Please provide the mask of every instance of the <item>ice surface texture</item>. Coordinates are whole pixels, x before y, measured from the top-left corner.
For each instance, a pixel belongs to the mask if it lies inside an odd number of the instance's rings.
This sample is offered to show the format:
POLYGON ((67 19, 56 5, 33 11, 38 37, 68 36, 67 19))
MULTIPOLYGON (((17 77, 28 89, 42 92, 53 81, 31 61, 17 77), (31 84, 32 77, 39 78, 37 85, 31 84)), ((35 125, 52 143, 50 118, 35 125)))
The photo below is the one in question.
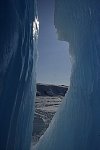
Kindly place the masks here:
POLYGON ((37 53, 36 48, 37 33, 38 29, 37 18, 37 14, 35 4, 35 0, 0 0, 0 150, 28 150, 30 149, 32 129, 33 115, 33 101, 35 97, 35 77, 36 57, 37 53), (33 36, 33 32, 34 30, 34 34, 33 36))
POLYGON ((64 100, 61 106, 52 121, 52 122, 42 138, 41 138, 39 142, 34 148, 34 150, 100 150, 100 1, 98 0, 55 0, 55 26, 58 32, 59 39, 69 42, 70 45, 69 49, 71 57, 72 65, 72 70, 70 87, 69 91, 64 100))

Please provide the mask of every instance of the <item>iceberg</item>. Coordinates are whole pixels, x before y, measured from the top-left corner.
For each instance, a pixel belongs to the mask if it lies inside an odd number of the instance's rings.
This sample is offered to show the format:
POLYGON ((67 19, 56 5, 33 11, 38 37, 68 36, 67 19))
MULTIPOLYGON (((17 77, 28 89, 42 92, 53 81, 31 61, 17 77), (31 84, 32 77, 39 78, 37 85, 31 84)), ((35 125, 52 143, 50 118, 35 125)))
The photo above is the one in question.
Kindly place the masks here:
POLYGON ((72 70, 70 82, 70 86, 69 90, 64 99, 58 111, 55 115, 49 127, 43 136, 42 136, 37 144, 33 149, 36 150, 100 150, 100 1, 98 0, 55 0, 55 4, 54 23, 58 33, 58 38, 63 41, 69 42, 69 51, 71 56, 72 66, 72 70))
POLYGON ((30 150, 32 137, 33 119, 34 107, 33 109, 34 103, 36 90, 36 82, 35 80, 36 74, 37 48, 37 44, 39 24, 38 20, 36 4, 36 0, 9 0, 1 0, 0 3, 0 150, 30 150))

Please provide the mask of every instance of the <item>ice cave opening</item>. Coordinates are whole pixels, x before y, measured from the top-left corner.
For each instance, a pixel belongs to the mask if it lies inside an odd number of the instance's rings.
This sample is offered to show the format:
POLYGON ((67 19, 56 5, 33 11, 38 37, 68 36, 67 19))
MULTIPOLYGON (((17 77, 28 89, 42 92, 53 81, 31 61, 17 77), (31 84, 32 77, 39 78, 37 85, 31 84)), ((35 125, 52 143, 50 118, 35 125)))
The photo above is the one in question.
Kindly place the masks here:
POLYGON ((64 97, 67 92, 70 85, 71 65, 71 63, 69 51, 69 43, 64 41, 60 41, 59 37, 58 39, 57 31, 54 25, 54 0, 49 1, 51 0, 44 1, 38 0, 38 8, 39 26, 40 24, 39 30, 38 51, 37 75, 37 89, 36 96, 35 109, 35 113, 33 125, 33 144, 36 144, 41 136, 42 136, 48 127, 52 119, 58 108, 63 100, 64 97))
MULTIPOLYGON (((73 64, 72 69, 70 81, 70 87, 59 108, 57 112, 54 116, 48 128, 45 133, 40 139, 39 142, 31 149, 38 150, 100 150, 100 0, 54 0, 55 2, 54 24, 57 30, 58 35, 61 40, 69 42, 69 49, 73 64)), ((38 29, 37 14, 37 8, 36 4, 37 0, 27 0, 23 1, 19 0, 7 0, 0 0, 0 150, 29 150, 31 145, 33 122, 34 109, 34 105, 36 90, 36 80, 37 46, 38 29)), ((51 5, 52 0, 39 0, 43 9, 41 14, 42 18, 45 13, 47 16, 44 21, 44 25, 47 23, 46 29, 49 27, 49 23, 48 19, 49 9, 54 8, 51 5)), ((46 34, 44 35, 48 38, 47 32, 43 30, 46 34)), ((52 56, 49 62, 53 62, 52 60, 52 56)), ((58 56, 58 48, 56 53, 58 56)), ((62 48, 61 54, 63 54, 63 50, 62 48)), ((46 37, 42 36, 43 40, 46 37)), ((47 43, 44 44, 48 47, 47 43)), ((45 55, 44 61, 47 56, 45 55)), ((61 64, 60 60, 57 61, 61 64)))

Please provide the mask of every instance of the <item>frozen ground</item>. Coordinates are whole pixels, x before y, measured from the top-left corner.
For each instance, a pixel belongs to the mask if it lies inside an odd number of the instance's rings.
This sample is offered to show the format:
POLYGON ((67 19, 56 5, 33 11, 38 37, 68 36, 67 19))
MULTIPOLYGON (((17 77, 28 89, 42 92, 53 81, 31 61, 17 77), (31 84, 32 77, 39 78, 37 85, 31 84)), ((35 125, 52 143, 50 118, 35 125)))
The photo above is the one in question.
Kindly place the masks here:
POLYGON ((41 134, 42 136, 49 125, 50 122, 61 102, 63 98, 63 96, 51 96, 53 97, 49 96, 37 96, 36 101, 36 108, 35 115, 34 124, 33 139, 33 144, 36 144, 41 136, 41 134))
POLYGON ((62 85, 54 85, 44 84, 38 83, 37 86, 37 93, 35 105, 35 115, 33 125, 34 126, 33 133, 33 144, 36 144, 41 136, 43 135, 45 131, 48 127, 50 122, 51 122, 52 118, 57 110, 62 101, 63 98, 68 89, 68 86, 62 85))

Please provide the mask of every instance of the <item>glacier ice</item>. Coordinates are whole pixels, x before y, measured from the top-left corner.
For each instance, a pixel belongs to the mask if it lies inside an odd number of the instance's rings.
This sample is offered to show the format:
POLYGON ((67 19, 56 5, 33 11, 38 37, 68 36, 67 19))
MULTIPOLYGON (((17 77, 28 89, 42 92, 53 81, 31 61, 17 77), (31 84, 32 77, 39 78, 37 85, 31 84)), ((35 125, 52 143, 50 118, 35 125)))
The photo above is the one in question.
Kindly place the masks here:
POLYGON ((55 116, 54 117, 49 127, 38 143, 33 149, 36 150, 100 150, 100 1, 98 0, 55 0, 55 15, 54 13, 55 18, 54 23, 57 30, 58 34, 60 40, 69 42, 69 49, 72 61, 72 71, 69 91, 55 116))
POLYGON ((36 4, 36 0, 0 0, 0 150, 28 150, 30 149, 32 134, 33 118, 33 114, 34 110, 33 108, 35 96, 35 78, 36 74, 35 69, 36 71, 37 48, 36 43, 37 45, 38 28, 39 26, 38 21, 36 4), (33 33, 34 30, 34 35, 33 33))

